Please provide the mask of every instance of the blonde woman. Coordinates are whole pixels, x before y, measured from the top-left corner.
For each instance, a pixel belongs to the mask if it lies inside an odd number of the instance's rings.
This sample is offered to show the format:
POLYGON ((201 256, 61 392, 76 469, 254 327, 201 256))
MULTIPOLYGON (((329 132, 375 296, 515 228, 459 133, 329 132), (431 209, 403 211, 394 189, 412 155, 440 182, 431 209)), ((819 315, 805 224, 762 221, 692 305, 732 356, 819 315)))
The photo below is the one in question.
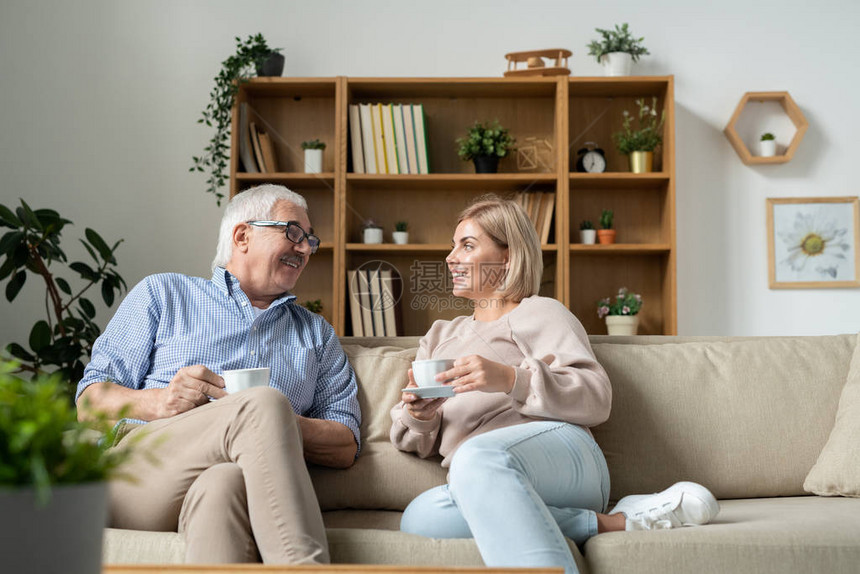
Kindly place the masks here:
MULTIPOLYGON (((607 420, 612 402, 609 377, 594 356, 585 331, 579 321, 558 301, 537 295, 542 274, 542 257, 537 235, 525 212, 515 202, 485 195, 460 215, 446 263, 453 280, 453 295, 472 300, 475 313, 448 321, 436 321, 420 343, 417 359, 442 358, 455 360, 453 368, 437 376, 437 382, 451 381, 455 395, 451 398, 422 399, 406 391, 392 411, 391 441, 399 449, 427 457, 440 453, 449 472, 448 483, 421 494, 404 510, 401 530, 434 538, 474 538, 486 566, 502 567, 562 566, 569 573, 578 572, 565 537, 582 545, 589 537, 607 531, 674 527, 706 523, 719 511, 715 498, 702 485, 681 482, 658 494, 625 497, 610 514, 605 514, 610 492, 609 476, 604 456, 587 428, 607 420)), ((410 369, 409 387, 417 387, 410 369)))

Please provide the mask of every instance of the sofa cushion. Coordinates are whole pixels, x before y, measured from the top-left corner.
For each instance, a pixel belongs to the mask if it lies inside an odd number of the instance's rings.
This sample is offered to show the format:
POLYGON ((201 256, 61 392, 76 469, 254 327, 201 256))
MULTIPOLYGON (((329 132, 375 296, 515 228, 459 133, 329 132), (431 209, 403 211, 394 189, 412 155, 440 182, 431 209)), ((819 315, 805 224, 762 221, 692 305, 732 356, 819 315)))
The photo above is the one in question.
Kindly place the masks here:
POLYGON ((847 380, 841 394, 835 424, 826 443, 815 464, 806 478, 803 486, 806 491, 825 496, 845 496, 860 497, 860 336, 858 336, 847 380))
POLYGON ((604 533, 591 538, 586 544, 584 553, 591 574, 663 574, 670 573, 721 574, 729 573, 782 574, 786 572, 826 572, 830 574, 857 573, 860 562, 860 520, 860 499, 804 497, 720 501, 721 511, 713 523, 703 526, 670 530, 604 533))
POLYGON ((778 337, 674 343, 642 344, 595 343, 592 348, 609 375, 614 395, 610 420, 592 430, 605 455, 610 470, 613 500, 632 493, 656 492, 679 480, 692 480, 708 486, 718 498, 742 498, 803 495, 803 481, 830 433, 856 338, 851 335, 811 337, 778 337))
POLYGON ((400 452, 391 445, 389 437, 391 422, 389 411, 400 399, 400 391, 408 382, 407 372, 418 348, 404 349, 390 346, 370 347, 344 344, 343 347, 355 371, 358 385, 358 398, 362 414, 361 432, 362 450, 354 465, 347 470, 333 469, 310 465, 310 472, 322 510, 354 508, 403 510, 409 502, 422 492, 445 482, 446 472, 441 466, 441 459, 437 457, 423 460, 411 453, 400 452))

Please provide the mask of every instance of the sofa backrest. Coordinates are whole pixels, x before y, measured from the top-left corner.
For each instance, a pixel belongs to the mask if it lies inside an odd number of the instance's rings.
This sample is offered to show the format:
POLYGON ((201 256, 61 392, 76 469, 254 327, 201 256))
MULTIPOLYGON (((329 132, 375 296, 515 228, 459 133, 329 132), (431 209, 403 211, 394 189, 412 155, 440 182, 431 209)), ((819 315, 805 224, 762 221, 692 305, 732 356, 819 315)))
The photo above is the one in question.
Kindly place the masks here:
MULTIPOLYGON (((627 494, 659 491, 677 480, 692 480, 705 484, 720 498, 804 495, 802 484, 830 433, 856 339, 854 335, 818 337, 707 338, 703 337, 590 337, 596 356, 609 374, 614 394, 610 420, 592 430, 608 461, 612 484, 611 498, 616 500, 627 494)), ((341 340, 357 376, 362 414, 362 451, 354 466, 344 471, 312 466, 311 473, 323 510, 350 508, 402 510, 418 493, 445 482, 446 474, 438 458, 423 460, 412 454, 398 452, 389 442, 390 412, 407 380, 406 372, 417 350, 418 337, 380 338, 345 338, 341 340)))

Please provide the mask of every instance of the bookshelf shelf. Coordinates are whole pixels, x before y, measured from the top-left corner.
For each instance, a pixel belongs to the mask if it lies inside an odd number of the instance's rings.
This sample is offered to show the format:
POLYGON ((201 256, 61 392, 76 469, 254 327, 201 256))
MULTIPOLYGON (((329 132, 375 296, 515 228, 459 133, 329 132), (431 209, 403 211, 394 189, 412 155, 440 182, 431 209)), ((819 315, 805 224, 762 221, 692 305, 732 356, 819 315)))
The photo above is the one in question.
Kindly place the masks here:
MULTIPOLYGON (((646 77, 412 78, 257 78, 242 84, 236 102, 245 102, 272 137, 281 173, 244 174, 237 159, 231 162, 231 195, 264 182, 282 183, 307 197, 313 227, 323 241, 296 288, 299 301, 323 299, 323 314, 341 335, 354 334, 347 275, 363 265, 388 265, 401 275, 403 289, 400 304, 403 335, 423 335, 435 319, 449 319, 466 311, 447 291, 416 287, 416 269, 436 269, 443 284, 448 274, 443 260, 449 251, 457 214, 479 195, 490 192, 513 198, 532 191, 554 199, 547 241, 541 246, 545 270, 540 294, 558 298, 575 313, 590 333, 606 332, 594 309, 595 302, 625 286, 645 297, 640 334, 676 334, 674 115, 673 77, 669 76, 646 77), (421 105, 424 113, 430 173, 397 175, 354 173, 350 124, 350 104, 421 105), (533 136, 551 144, 550 161, 534 171, 519 172, 515 153, 501 161, 498 174, 476 174, 471 163, 458 159, 455 142, 476 121, 499 120, 520 143, 533 136), (656 97, 666 116, 662 149, 655 156, 656 173, 629 174, 626 158, 613 149, 611 134, 620 129, 624 110, 633 111, 639 97, 656 97), (602 209, 613 209, 620 243, 608 246, 579 244, 578 223, 587 218, 597 224, 602 209), (607 173, 572 173, 576 151, 584 141, 596 141, 607 153, 607 173), (327 142, 322 174, 304 174, 300 142, 317 138, 327 142), (362 244, 363 222, 371 218, 383 228, 385 244, 362 244), (391 234, 397 221, 408 221, 411 244, 393 244, 391 234)), ((234 110, 234 134, 238 113, 234 110)))

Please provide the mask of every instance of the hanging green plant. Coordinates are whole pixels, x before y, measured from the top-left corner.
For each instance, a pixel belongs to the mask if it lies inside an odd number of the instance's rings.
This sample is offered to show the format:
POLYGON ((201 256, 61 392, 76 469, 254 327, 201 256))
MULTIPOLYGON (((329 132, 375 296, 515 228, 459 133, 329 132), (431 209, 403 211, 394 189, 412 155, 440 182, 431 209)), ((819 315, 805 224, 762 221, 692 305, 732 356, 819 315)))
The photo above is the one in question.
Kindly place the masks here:
POLYGON ((242 41, 240 37, 235 38, 237 45, 236 53, 223 61, 221 70, 215 78, 215 86, 210 94, 210 101, 198 122, 215 128, 215 133, 201 156, 193 156, 193 165, 189 170, 209 174, 206 191, 215 195, 219 207, 224 194, 219 191, 225 184, 228 178, 226 170, 228 164, 230 147, 231 116, 235 98, 241 82, 256 75, 263 64, 273 53, 278 53, 280 49, 270 49, 262 34, 255 34, 242 41))

